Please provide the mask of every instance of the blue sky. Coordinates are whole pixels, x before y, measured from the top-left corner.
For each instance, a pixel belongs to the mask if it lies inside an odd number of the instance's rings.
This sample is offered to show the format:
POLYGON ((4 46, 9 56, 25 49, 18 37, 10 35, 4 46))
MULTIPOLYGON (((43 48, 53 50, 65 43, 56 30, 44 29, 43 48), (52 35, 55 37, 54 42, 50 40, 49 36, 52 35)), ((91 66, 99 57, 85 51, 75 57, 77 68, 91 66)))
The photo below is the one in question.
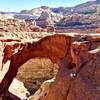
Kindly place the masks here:
POLYGON ((12 11, 13 12, 17 11, 17 12, 24 9, 30 9, 41 6, 45 6, 56 7, 62 7, 60 6, 68 7, 83 3, 88 1, 90 0, 0 0, 0 11, 12 11))

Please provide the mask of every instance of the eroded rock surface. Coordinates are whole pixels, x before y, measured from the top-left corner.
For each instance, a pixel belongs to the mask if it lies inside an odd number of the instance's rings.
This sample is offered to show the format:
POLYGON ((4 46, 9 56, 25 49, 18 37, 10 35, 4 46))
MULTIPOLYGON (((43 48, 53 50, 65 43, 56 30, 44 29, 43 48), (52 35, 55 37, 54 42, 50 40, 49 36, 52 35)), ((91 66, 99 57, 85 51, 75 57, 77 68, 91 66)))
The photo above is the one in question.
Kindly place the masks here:
POLYGON ((76 100, 80 100, 80 98, 84 97, 83 100, 90 100, 88 99, 94 100, 98 100, 100 97, 100 84, 99 79, 100 75, 100 71, 99 67, 100 63, 99 61, 100 57, 100 35, 98 34, 92 35, 92 34, 89 36, 85 35, 70 36, 62 34, 57 34, 49 36, 48 36, 36 42, 28 43, 25 44, 20 47, 22 48, 17 51, 19 52, 13 53, 12 52, 8 59, 6 59, 6 57, 3 59, 9 60, 12 62, 11 63, 8 71, 0 84, 0 93, 1 97, 5 98, 5 95, 9 92, 7 92, 9 87, 12 82, 18 71, 18 68, 27 61, 32 58, 38 57, 43 58, 49 58, 53 63, 57 63, 59 67, 59 69, 56 78, 54 82, 49 89, 47 94, 43 97, 40 99, 45 100, 74 100, 76 96, 76 100))

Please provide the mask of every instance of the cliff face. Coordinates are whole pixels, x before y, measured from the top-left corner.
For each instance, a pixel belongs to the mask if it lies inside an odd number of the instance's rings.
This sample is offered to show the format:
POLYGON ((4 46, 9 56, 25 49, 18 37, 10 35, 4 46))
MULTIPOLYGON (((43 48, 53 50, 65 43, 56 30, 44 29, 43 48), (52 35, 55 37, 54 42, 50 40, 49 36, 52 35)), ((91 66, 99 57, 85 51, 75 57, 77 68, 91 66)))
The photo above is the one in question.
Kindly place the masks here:
POLYGON ((8 18, 10 19, 0 19, 0 32, 12 32, 10 33, 15 32, 23 32, 21 31, 26 32, 31 32, 36 30, 37 32, 36 27, 39 31, 39 27, 36 26, 36 22, 34 21, 32 21, 28 22, 30 21, 26 21, 20 20, 12 19, 8 18))
POLYGON ((47 91, 47 95, 43 98, 41 96, 42 100, 81 100, 79 99, 86 100, 98 100, 100 97, 100 83, 99 79, 100 75, 99 63, 100 55, 100 48, 98 47, 100 44, 100 42, 96 42, 99 40, 91 40, 94 42, 79 42, 74 42, 72 45, 72 57, 74 58, 73 60, 74 64, 76 61, 76 67, 71 69, 67 69, 72 65, 68 62, 68 59, 63 59, 59 66, 61 66, 57 75, 57 77, 54 82, 50 87, 48 93, 47 91), (73 51, 74 49, 74 53, 73 51))
POLYGON ((68 28, 73 28, 71 29, 75 28, 74 29, 80 28, 78 29, 87 28, 95 28, 100 26, 100 19, 99 15, 94 14, 92 15, 86 15, 76 14, 72 14, 74 15, 69 16, 71 15, 65 17, 60 20, 57 24, 58 27, 61 26, 68 28))
POLYGON ((47 59, 43 58, 45 59, 41 58, 43 59, 39 58, 34 58, 36 59, 31 59, 25 63, 19 68, 16 78, 22 82, 23 82, 25 86, 31 94, 34 94, 35 91, 39 89, 40 85, 45 81, 49 79, 50 79, 55 76, 58 70, 58 66, 57 65, 52 63, 50 60, 51 59, 47 59))
POLYGON ((36 42, 28 43, 22 44, 24 43, 22 43, 15 45, 10 46, 8 50, 7 48, 4 53, 3 63, 6 63, 7 59, 11 61, 8 72, 6 74, 0 84, 0 95, 2 98, 6 98, 8 96, 9 96, 7 91, 12 81, 16 75, 18 71, 18 68, 27 61, 32 58, 38 57, 43 58, 49 58, 53 63, 57 63, 59 67, 59 69, 56 78, 54 82, 50 87, 48 93, 41 97, 41 99, 46 100, 74 100, 75 97, 77 99, 75 100, 79 100, 82 97, 84 97, 84 100, 89 100, 87 99, 96 100, 99 98, 100 98, 100 83, 99 79, 100 75, 100 71, 99 67, 100 63, 99 61, 100 57, 100 38, 99 34, 97 35, 85 36, 83 35, 69 36, 61 34, 56 34, 54 35, 48 36, 36 42), (18 50, 16 52, 15 48, 17 48, 18 46, 18 50))

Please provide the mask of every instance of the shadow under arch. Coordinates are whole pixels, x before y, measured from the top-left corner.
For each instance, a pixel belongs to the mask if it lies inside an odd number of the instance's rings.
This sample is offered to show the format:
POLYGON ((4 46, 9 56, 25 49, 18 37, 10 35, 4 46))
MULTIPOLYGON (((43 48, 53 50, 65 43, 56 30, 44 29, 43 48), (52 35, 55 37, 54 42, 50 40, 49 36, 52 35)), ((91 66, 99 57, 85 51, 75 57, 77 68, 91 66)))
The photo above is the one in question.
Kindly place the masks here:
POLYGON ((58 71, 58 65, 53 63, 52 62, 50 59, 44 58, 33 58, 29 60, 22 65, 21 66, 18 70, 16 77, 18 80, 24 83, 25 88, 27 88, 27 89, 30 93, 31 94, 33 95, 40 87, 41 85, 44 81, 52 79, 57 73, 58 71))

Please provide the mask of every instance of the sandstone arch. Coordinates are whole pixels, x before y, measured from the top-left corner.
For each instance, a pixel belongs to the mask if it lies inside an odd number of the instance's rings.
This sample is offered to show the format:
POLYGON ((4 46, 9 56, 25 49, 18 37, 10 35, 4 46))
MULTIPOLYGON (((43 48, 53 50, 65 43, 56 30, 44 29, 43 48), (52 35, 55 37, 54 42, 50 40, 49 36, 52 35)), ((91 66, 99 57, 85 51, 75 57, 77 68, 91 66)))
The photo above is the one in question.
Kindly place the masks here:
POLYGON ((66 97, 69 91, 72 80, 76 75, 71 73, 74 70, 70 70, 74 67, 75 67, 75 72, 79 72, 80 71, 80 67, 82 67, 88 63, 86 62, 93 60, 94 58, 88 51, 92 50, 93 49, 97 48, 98 45, 100 45, 100 39, 99 37, 94 38, 91 36, 84 38, 80 38, 80 36, 73 37, 71 36, 61 35, 55 34, 57 35, 48 36, 36 42, 28 43, 27 43, 21 47, 23 48, 16 53, 12 55, 10 59, 11 61, 10 67, 8 71, 0 84, 0 95, 7 92, 10 85, 13 79, 16 75, 19 67, 28 60, 35 57, 41 57, 50 58, 53 63, 57 63, 59 65, 59 69, 56 80, 55 81, 49 92, 49 96, 48 94, 45 99, 44 97, 43 100, 66 100, 66 97), (55 91, 53 87, 53 85, 55 87, 55 91), (77 67, 74 66, 77 65, 77 67), (86 56, 83 55, 85 54, 86 56), (74 49, 74 53, 73 51, 74 49), (59 87, 60 86, 62 87, 59 87))
POLYGON ((50 58, 53 63, 57 63, 65 57, 66 57, 67 53, 68 54, 70 46, 71 38, 70 36, 60 35, 55 35, 51 36, 48 36, 44 38, 37 42, 33 42, 31 45, 31 43, 27 43, 22 47, 23 49, 16 53, 10 56, 12 57, 8 59, 12 60, 11 61, 10 67, 4 78, 0 84, 0 93, 7 91, 13 79, 16 75, 19 67, 28 60, 35 57, 41 57, 50 58))

